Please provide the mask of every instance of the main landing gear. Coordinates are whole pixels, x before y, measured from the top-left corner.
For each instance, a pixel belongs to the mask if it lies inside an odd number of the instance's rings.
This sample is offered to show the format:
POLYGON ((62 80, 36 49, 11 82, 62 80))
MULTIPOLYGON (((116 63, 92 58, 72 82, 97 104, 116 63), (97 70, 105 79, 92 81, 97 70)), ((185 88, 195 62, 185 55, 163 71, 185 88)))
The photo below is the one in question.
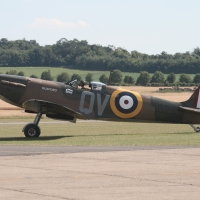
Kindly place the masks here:
POLYGON ((41 132, 40 129, 40 127, 38 125, 42 115, 42 113, 38 113, 35 118, 34 122, 32 123, 28 123, 22 130, 23 133, 24 131, 24 135, 27 137, 39 137, 41 132))
POLYGON ((196 127, 192 124, 189 125, 195 130, 193 131, 200 132, 200 127, 196 127))

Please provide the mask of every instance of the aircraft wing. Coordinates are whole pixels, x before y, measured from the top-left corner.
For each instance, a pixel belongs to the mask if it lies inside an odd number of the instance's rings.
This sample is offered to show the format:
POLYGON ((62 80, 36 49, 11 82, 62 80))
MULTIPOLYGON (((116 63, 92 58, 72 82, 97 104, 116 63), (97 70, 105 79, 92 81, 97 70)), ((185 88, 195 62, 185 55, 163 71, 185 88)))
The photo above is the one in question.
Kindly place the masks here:
POLYGON ((200 109, 187 107, 179 106, 180 109, 181 107, 181 109, 193 112, 200 113, 200 109))
POLYGON ((67 107, 61 105, 55 104, 51 102, 44 101, 40 100, 32 99, 23 103, 22 107, 24 108, 26 112, 31 112, 36 113, 40 112, 47 115, 47 117, 59 119, 72 120, 75 118, 84 119, 86 119, 85 116, 67 107))

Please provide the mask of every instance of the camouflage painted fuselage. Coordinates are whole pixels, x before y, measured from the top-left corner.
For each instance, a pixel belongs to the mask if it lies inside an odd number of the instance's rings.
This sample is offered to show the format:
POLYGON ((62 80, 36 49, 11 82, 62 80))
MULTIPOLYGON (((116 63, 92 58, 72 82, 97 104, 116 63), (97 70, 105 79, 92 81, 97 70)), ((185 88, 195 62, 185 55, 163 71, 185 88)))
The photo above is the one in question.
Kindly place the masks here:
POLYGON ((101 90, 94 90, 90 89, 86 90, 75 88, 67 84, 25 77, 6 75, 0 75, 0 91, 1 99, 17 106, 24 108, 26 112, 32 112, 36 113, 40 112, 50 117, 59 119, 72 120, 73 118, 106 120, 117 121, 147 121, 152 122, 173 123, 196 124, 200 123, 200 114, 196 106, 199 93, 199 87, 187 102, 174 102, 165 100, 131 91, 125 90, 118 87, 106 86, 101 90))

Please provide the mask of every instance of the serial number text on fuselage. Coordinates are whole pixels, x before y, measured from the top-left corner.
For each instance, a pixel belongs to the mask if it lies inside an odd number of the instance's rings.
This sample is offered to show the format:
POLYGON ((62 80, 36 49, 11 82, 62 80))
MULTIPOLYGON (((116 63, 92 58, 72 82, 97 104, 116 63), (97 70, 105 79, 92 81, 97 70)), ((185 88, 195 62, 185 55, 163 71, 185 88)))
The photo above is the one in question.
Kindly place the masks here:
POLYGON ((176 112, 175 109, 171 108, 161 107, 155 107, 155 112, 158 113, 171 115, 175 115, 176 112))

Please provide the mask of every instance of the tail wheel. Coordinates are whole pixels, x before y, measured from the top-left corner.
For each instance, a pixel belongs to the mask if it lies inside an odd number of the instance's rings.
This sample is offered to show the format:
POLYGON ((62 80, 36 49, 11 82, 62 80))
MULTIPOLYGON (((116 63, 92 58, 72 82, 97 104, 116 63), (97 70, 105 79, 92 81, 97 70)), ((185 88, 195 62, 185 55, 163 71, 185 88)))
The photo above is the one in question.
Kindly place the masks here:
POLYGON ((28 124, 24 129, 24 135, 27 137, 39 137, 40 135, 40 129, 37 125, 33 124, 28 124))
POLYGON ((200 127, 196 127, 196 131, 195 129, 196 132, 200 132, 200 127))

